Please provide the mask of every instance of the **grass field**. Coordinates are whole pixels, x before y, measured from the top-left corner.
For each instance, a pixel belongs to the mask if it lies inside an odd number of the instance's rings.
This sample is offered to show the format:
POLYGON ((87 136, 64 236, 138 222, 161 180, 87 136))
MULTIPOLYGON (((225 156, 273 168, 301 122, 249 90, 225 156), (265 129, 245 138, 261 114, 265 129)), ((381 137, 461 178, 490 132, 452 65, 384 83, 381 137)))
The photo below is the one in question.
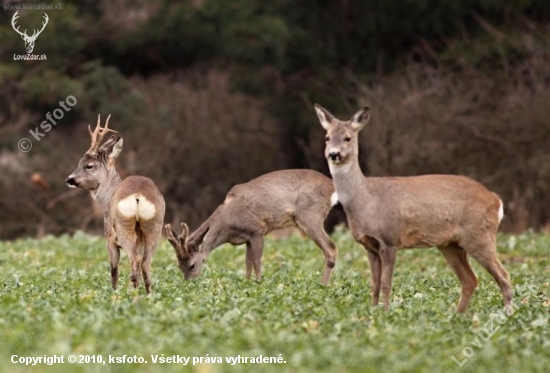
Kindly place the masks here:
POLYGON ((459 283, 437 250, 409 250, 398 253, 390 312, 370 305, 371 299, 367 256, 346 231, 332 235, 341 252, 330 285, 324 288, 318 284, 323 266, 323 254, 312 242, 296 236, 280 241, 267 238, 263 261, 264 278, 261 283, 244 280, 244 248, 220 247, 209 258, 200 279, 186 282, 179 272, 172 249, 165 240, 155 255, 153 264, 154 292, 146 296, 143 286, 137 291, 130 287, 128 258, 122 257, 119 291, 111 291, 107 254, 104 248, 104 238, 84 235, 0 242, 0 326, 1 330, 0 372, 106 372, 195 371, 200 372, 241 371, 435 372, 547 372, 550 366, 550 328, 548 324, 550 299, 550 235, 499 236, 499 256, 510 273, 517 295, 514 300, 517 310, 507 319, 497 313, 503 312, 501 294, 496 284, 477 263, 472 264, 481 282, 465 314, 457 315, 455 311, 460 291, 459 283), (125 355, 143 357, 148 364, 69 364, 66 357, 83 355, 120 356, 125 355), (153 364, 151 355, 221 358, 224 363, 182 364, 153 364), (10 363, 11 356, 50 356, 65 355, 65 364, 28 366, 10 363), (229 364, 225 357, 283 357, 285 364, 229 364), (492 336, 484 339, 489 331, 492 316, 494 320, 492 336))

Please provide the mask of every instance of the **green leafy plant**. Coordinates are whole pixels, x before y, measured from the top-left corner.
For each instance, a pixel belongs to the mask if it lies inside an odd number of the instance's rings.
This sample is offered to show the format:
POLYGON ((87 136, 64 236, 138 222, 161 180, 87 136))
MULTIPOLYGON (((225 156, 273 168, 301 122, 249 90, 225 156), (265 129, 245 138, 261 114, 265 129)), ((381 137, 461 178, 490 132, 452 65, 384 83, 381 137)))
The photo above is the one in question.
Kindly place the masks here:
POLYGON ((480 284, 465 315, 456 315, 455 308, 460 289, 458 281, 436 250, 400 251, 394 281, 393 303, 389 312, 371 306, 367 256, 346 231, 338 231, 332 236, 341 251, 332 281, 326 288, 317 283, 324 258, 313 243, 296 235, 284 240, 267 239, 264 255, 264 277, 261 283, 244 280, 245 250, 241 247, 223 246, 210 256, 201 277, 195 281, 183 281, 171 247, 164 241, 153 261, 153 292, 149 295, 131 288, 127 258, 121 260, 120 289, 114 293, 110 287, 103 238, 78 233, 73 236, 47 237, 39 241, 27 239, 0 243, 0 324, 3 330, 0 371, 62 372, 67 370, 84 372, 103 371, 188 371, 327 371, 354 372, 489 371, 512 372, 517 371, 544 372, 550 361, 547 353, 550 342, 550 332, 546 324, 549 316, 550 274, 547 251, 549 235, 499 236, 499 253, 516 289, 534 286, 535 293, 515 300, 519 308, 494 335, 478 348, 470 344, 489 319, 502 309, 500 293, 494 281, 474 262, 474 269, 480 277, 480 284), (149 363, 99 366, 92 364, 20 366, 9 362, 13 354, 21 356, 66 355, 143 356, 149 363), (225 363, 182 368, 180 364, 154 365, 150 355, 223 357, 225 363), (276 356, 281 354, 287 364, 226 364, 225 357, 242 356, 276 356), (452 355, 462 361, 462 349, 468 346, 473 348, 474 354, 461 368, 451 359, 452 355))

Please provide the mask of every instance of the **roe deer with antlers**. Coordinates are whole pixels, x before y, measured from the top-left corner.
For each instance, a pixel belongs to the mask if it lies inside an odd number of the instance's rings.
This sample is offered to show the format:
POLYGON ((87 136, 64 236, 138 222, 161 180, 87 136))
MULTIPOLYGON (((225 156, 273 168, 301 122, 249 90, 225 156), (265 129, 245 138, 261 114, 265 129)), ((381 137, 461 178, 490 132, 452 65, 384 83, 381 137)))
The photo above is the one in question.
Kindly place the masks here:
POLYGON ((150 269, 153 254, 161 238, 165 209, 165 203, 163 197, 152 180, 142 176, 130 176, 122 180, 115 167, 115 160, 120 154, 123 144, 123 138, 113 135, 102 146, 101 143, 106 133, 115 131, 108 128, 109 116, 103 129, 100 125, 99 115, 97 125, 93 133, 89 127, 92 145, 79 162, 78 166, 66 180, 66 184, 72 188, 82 188, 90 191, 93 198, 102 210, 104 214, 104 231, 107 238, 106 246, 110 261, 112 289, 116 290, 118 279, 118 268, 120 256, 120 248, 124 249, 128 255, 131 263, 131 280, 135 289, 139 286, 140 271, 143 275, 144 281, 147 293, 151 291, 151 280, 150 269))
POLYGON ((511 307, 512 290, 507 272, 498 259, 496 253, 496 233, 503 214, 503 205, 498 196, 476 181, 466 177, 454 175, 430 175, 407 177, 365 177, 362 173, 358 159, 358 133, 368 122, 370 115, 368 106, 363 108, 347 121, 340 120, 318 105, 314 106, 322 126, 327 131, 325 153, 333 179, 339 202, 343 205, 353 237, 367 249, 371 269, 372 299, 373 305, 377 305, 382 290, 385 308, 389 308, 390 293, 397 250, 405 248, 423 248, 436 246, 460 280, 462 291, 457 311, 464 312, 478 283, 477 277, 470 266, 467 256, 472 256, 490 273, 501 289, 505 307, 511 307))
POLYGON ((179 235, 173 231, 170 225, 166 225, 166 234, 176 253, 179 266, 186 279, 199 277, 205 259, 213 250, 224 243, 235 245, 246 244, 246 278, 249 279, 254 268, 256 279, 261 280, 261 260, 265 235, 273 230, 289 227, 297 227, 317 244, 325 255, 325 267, 321 282, 326 285, 330 279, 332 269, 335 265, 338 250, 323 228, 324 221, 330 209, 337 202, 334 198, 334 186, 329 178, 314 170, 283 170, 266 174, 250 181, 233 187, 227 195, 225 200, 201 226, 187 239, 188 228, 182 223, 183 232, 179 235))

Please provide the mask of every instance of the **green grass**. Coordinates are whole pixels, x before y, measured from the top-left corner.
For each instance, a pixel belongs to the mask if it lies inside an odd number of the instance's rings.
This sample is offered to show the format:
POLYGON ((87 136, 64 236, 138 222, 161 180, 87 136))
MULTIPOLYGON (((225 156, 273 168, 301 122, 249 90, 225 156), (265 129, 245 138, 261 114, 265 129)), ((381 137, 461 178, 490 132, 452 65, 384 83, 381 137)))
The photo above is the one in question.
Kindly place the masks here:
POLYGON ((111 291, 107 256, 103 238, 77 234, 73 237, 48 237, 42 240, 21 240, 0 243, 0 372, 80 372, 179 371, 215 372, 226 371, 265 371, 412 372, 547 371, 550 364, 550 329, 548 325, 550 297, 550 235, 499 236, 499 255, 511 275, 515 290, 534 289, 534 293, 514 298, 518 309, 487 342, 479 337, 480 348, 470 344, 483 329, 484 324, 502 308, 501 292, 488 274, 475 262, 474 268, 481 281, 465 315, 455 313, 460 290, 459 283, 437 250, 409 250, 398 253, 390 312, 371 306, 368 262, 364 250, 355 243, 347 232, 336 232, 333 237, 341 252, 330 284, 327 288, 318 284, 323 266, 323 253, 310 241, 295 237, 279 241, 267 238, 263 261, 263 279, 261 283, 244 280, 244 248, 224 245, 210 256, 199 280, 185 281, 180 273, 171 247, 164 240, 153 261, 154 293, 146 295, 143 286, 138 290, 131 289, 127 256, 122 257, 119 291, 111 291), (76 364, 24 366, 10 363, 11 356, 55 355, 67 355, 142 356, 149 364, 76 364), (256 365, 205 364, 183 367, 177 364, 153 365, 150 355, 205 357, 252 356, 282 356, 287 363, 256 365), (460 367, 451 359, 464 360, 463 349, 470 346, 474 354, 460 367))

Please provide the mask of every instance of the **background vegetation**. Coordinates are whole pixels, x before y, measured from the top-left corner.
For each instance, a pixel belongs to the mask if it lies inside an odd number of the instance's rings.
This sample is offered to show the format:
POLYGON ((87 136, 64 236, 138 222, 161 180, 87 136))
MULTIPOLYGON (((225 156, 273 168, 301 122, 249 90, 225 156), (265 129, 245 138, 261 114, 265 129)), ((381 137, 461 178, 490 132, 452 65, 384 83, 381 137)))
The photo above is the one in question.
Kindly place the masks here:
MULTIPOLYGON (((328 173, 322 150, 324 134, 311 107, 316 101, 344 119, 364 104, 371 105, 374 119, 361 137, 361 161, 366 175, 412 175, 428 173, 459 173, 478 179, 505 199, 506 217, 502 229, 512 232, 547 228, 550 221, 550 164, 546 158, 550 143, 550 37, 550 8, 545 0, 435 0, 405 1, 335 0, 271 1, 237 0, 149 1, 139 0, 93 1, 65 2, 62 10, 48 11, 50 22, 37 41, 34 53, 48 55, 48 61, 13 61, 13 54, 24 54, 23 42, 9 24, 14 11, 1 11, 0 16, 0 238, 70 232, 80 229, 101 232, 102 219, 86 192, 67 190, 63 182, 89 144, 85 125, 95 122, 98 113, 112 114, 112 124, 125 138, 125 147, 118 165, 124 175, 137 173, 153 177, 168 201, 167 221, 185 220, 194 228, 219 204, 230 187, 272 170, 306 166, 328 173), (78 103, 39 143, 28 134, 70 94, 78 98, 78 103), (20 153, 16 145, 23 136, 34 141, 31 152, 20 153)), ((40 26, 42 11, 22 11, 19 21, 25 27, 40 26)))
POLYGON ((109 267, 104 250, 104 239, 79 233, 73 236, 47 237, 41 240, 23 239, 0 243, 0 324, 2 328, 1 372, 156 372, 160 369, 164 372, 258 372, 381 372, 547 372, 549 363, 550 331, 548 324, 550 300, 550 264, 547 250, 550 242, 549 235, 499 236, 498 247, 501 259, 512 277, 517 310, 502 326, 494 320, 494 336, 484 339, 490 332, 488 321, 503 311, 501 293, 493 279, 476 262, 471 261, 480 283, 465 315, 455 314, 460 292, 458 280, 437 250, 405 250, 398 254, 390 312, 385 312, 382 307, 372 307, 367 256, 346 231, 338 231, 332 236, 341 251, 330 285, 319 286, 324 256, 311 240, 302 240, 296 235, 281 241, 267 240, 263 260, 264 275, 260 283, 245 280, 245 251, 243 247, 225 246, 211 253, 200 279, 186 282, 180 273, 171 246, 164 240, 153 261, 153 293, 146 296, 143 287, 137 291, 130 286, 128 257, 122 256, 119 290, 111 291, 109 267), (66 355, 142 356, 149 364, 70 364, 28 367, 9 363, 12 354, 21 356, 66 355), (153 365, 150 355, 156 354, 188 356, 283 356, 286 365, 251 365, 205 364, 189 367, 178 365, 153 365), (453 360, 463 361, 465 347, 472 348, 473 354, 461 368, 453 360))

